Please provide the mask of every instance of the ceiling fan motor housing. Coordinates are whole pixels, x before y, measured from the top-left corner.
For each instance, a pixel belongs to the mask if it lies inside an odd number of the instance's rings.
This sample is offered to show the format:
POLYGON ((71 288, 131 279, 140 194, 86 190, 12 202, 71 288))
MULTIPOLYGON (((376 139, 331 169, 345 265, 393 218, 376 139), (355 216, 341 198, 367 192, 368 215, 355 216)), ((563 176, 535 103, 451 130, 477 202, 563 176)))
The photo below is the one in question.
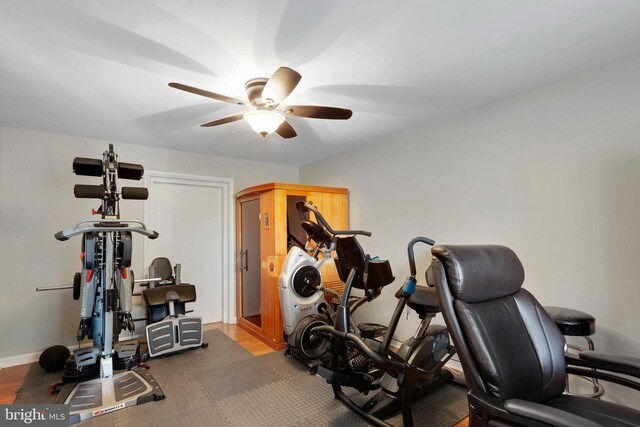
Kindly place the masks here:
POLYGON ((245 84, 245 88, 247 96, 251 104, 257 107, 264 106, 268 103, 262 99, 262 92, 269 78, 254 78, 254 79, 248 80, 245 84))

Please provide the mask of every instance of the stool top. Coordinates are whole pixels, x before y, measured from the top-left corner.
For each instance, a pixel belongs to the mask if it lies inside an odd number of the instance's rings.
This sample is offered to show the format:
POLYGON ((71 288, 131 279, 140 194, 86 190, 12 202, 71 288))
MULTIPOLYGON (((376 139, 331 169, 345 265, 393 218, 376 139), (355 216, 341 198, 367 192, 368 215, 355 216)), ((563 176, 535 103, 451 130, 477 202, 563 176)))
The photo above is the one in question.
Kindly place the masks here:
POLYGON ((561 307, 545 306, 544 309, 556 324, 564 336, 588 336, 595 333, 595 318, 589 314, 573 309, 561 307))

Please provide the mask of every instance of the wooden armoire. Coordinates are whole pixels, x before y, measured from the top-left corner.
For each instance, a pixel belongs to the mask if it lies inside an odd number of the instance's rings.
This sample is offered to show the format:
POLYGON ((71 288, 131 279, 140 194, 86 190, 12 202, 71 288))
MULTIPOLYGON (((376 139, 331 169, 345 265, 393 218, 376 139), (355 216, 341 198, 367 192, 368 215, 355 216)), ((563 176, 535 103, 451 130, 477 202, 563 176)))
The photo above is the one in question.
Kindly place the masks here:
MULTIPOLYGON (((335 229, 348 229, 348 189, 339 188, 279 183, 269 183, 248 188, 239 192, 236 196, 236 243, 237 257, 236 280, 237 322, 239 326, 275 349, 285 348, 283 337, 283 324, 279 302, 278 281, 280 270, 291 243, 290 235, 304 243, 306 236, 300 225, 300 217, 295 206, 298 201, 312 201, 328 222, 335 229)), ((325 287, 341 291, 342 285, 337 273, 334 262, 330 261, 322 265, 321 272, 325 287)))

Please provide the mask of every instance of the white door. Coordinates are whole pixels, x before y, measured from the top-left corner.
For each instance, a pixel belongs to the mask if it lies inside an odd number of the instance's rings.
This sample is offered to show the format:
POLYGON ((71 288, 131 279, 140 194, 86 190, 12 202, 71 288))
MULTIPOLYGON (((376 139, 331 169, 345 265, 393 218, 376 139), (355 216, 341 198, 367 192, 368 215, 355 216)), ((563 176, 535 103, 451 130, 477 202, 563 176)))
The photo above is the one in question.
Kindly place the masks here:
POLYGON ((150 194, 145 210, 145 219, 147 226, 159 232, 159 237, 146 243, 145 254, 145 265, 148 266, 155 257, 167 257, 172 265, 181 264, 181 282, 196 285, 197 301, 187 304, 187 310, 193 310, 193 315, 202 317, 204 323, 218 322, 223 320, 223 304, 228 277, 228 223, 228 189, 213 178, 150 172, 147 177, 147 185, 150 194))

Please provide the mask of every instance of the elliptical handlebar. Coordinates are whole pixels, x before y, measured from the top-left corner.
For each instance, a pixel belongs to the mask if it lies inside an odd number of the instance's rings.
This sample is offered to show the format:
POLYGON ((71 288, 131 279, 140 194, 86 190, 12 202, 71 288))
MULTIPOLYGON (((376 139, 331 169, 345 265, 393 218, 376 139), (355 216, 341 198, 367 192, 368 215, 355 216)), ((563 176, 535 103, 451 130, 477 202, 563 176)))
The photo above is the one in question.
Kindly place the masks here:
POLYGON ((60 241, 65 241, 74 236, 86 233, 95 232, 128 231, 141 234, 151 239, 155 239, 159 236, 158 232, 147 228, 141 221, 133 220, 109 219, 101 219, 97 225, 95 220, 83 220, 76 223, 71 229, 60 231, 54 234, 55 238, 60 241), (87 223, 91 223, 95 225, 87 226, 82 226, 87 223), (113 226, 109 226, 108 224, 114 224, 113 226))
POLYGON ((305 205, 300 204, 298 208, 301 212, 308 211, 312 212, 323 227, 325 227, 329 233, 333 236, 344 235, 363 235, 369 237, 373 234, 369 231, 359 230, 335 230, 330 226, 326 220, 314 205, 310 201, 303 204, 305 205))
POLYGON ((411 240, 408 245, 408 257, 410 269, 411 277, 415 278, 417 271, 415 262, 414 247, 416 243, 421 242, 431 246, 435 246, 435 241, 431 239, 424 237, 419 236, 411 240))

